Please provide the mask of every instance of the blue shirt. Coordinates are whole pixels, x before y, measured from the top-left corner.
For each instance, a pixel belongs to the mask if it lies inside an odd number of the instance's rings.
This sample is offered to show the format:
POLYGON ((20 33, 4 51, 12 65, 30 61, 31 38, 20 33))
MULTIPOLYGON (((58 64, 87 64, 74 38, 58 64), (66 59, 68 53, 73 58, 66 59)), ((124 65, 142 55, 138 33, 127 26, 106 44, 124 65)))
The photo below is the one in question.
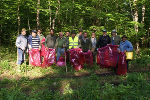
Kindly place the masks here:
POLYGON ((122 52, 124 52, 126 49, 127 52, 132 51, 133 51, 133 47, 130 41, 126 40, 125 42, 121 41, 119 46, 119 50, 122 52))

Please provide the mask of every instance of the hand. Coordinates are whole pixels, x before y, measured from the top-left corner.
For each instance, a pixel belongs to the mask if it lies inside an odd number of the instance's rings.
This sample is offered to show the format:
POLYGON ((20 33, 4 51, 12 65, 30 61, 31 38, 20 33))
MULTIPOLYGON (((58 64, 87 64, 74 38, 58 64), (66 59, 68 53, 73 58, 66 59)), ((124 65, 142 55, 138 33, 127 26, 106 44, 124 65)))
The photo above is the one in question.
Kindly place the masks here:
POLYGON ((124 53, 128 52, 126 51, 125 49, 124 53))
POLYGON ((48 47, 46 47, 46 50, 48 50, 48 47))
POLYGON ((31 50, 32 50, 32 48, 28 49, 31 50))
POLYGON ((118 50, 118 54, 119 53, 122 51, 118 50))
POLYGON ((30 51, 27 49, 26 52, 27 53, 30 51))
POLYGON ((38 49, 41 50, 41 48, 38 49))

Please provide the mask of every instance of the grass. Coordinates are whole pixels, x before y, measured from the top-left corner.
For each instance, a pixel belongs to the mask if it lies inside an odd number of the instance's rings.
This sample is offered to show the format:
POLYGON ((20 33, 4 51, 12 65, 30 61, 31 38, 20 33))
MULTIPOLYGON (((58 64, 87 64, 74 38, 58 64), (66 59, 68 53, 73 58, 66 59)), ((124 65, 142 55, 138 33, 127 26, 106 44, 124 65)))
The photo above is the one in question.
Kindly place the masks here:
MULTIPOLYGON (((4 47, 1 47, 0 52, 0 60, 1 58, 0 65, 0 100, 150 100, 150 77, 150 73, 149 71, 143 72, 135 72, 129 73, 125 76, 121 76, 108 74, 102 74, 105 73, 113 73, 113 72, 107 69, 103 69, 96 65, 91 68, 85 67, 83 70, 79 71, 74 71, 72 67, 68 65, 68 70, 67 74, 65 71, 65 67, 58 67, 54 65, 50 67, 46 68, 35 67, 29 66, 30 65, 25 66, 25 64, 22 65, 22 72, 17 74, 16 69, 16 51, 17 50, 4 47), (26 67, 27 67, 27 74, 26 71, 26 67)), ((147 61, 143 63, 146 64, 142 66, 141 62, 145 61, 142 59, 149 59, 147 58, 143 58, 142 56, 137 59, 135 59, 131 62, 130 63, 131 71, 137 70, 143 68, 143 70, 147 69, 150 67, 145 63, 150 63, 147 61), (137 61, 139 66, 136 65, 137 61)), ((146 53, 148 52, 147 50, 146 53)))

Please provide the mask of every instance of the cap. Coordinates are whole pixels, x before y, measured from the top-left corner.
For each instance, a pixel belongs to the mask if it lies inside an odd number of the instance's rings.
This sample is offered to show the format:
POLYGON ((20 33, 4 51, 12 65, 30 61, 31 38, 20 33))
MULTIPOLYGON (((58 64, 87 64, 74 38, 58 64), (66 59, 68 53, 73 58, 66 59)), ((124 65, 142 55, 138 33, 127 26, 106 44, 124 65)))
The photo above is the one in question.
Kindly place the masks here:
POLYGON ((117 33, 115 29, 113 30, 112 31, 111 33, 117 33))
POLYGON ((22 28, 22 31, 28 31, 24 28, 22 28))
POLYGON ((32 32, 37 33, 37 31, 36 30, 32 30, 32 32))
POLYGON ((123 35, 122 38, 129 38, 125 35, 123 35))
POLYGON ((106 28, 105 30, 104 28, 103 32, 107 32, 106 28))

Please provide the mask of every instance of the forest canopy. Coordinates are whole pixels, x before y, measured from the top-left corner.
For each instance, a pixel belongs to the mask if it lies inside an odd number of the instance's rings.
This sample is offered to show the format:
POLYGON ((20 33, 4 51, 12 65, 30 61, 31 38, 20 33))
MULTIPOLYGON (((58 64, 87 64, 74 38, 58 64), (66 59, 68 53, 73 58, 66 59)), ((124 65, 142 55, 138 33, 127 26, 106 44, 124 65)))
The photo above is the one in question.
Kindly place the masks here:
POLYGON ((16 38, 22 28, 26 28, 27 30, 28 35, 32 29, 38 28, 42 28, 43 34, 46 35, 49 33, 49 29, 53 28, 55 31, 55 33, 62 31, 62 32, 69 31, 73 29, 78 30, 81 28, 87 31, 89 35, 90 35, 92 31, 96 31, 97 36, 101 35, 101 30, 105 28, 108 32, 110 36, 113 29, 117 29, 118 35, 127 35, 132 43, 135 45, 136 43, 140 43, 140 47, 145 47, 149 46, 149 42, 148 41, 150 40, 149 36, 150 26, 150 6, 149 8, 150 3, 149 0, 1 0, 0 3, 0 20, 0 43, 3 45, 7 44, 12 45, 14 46, 16 38))

